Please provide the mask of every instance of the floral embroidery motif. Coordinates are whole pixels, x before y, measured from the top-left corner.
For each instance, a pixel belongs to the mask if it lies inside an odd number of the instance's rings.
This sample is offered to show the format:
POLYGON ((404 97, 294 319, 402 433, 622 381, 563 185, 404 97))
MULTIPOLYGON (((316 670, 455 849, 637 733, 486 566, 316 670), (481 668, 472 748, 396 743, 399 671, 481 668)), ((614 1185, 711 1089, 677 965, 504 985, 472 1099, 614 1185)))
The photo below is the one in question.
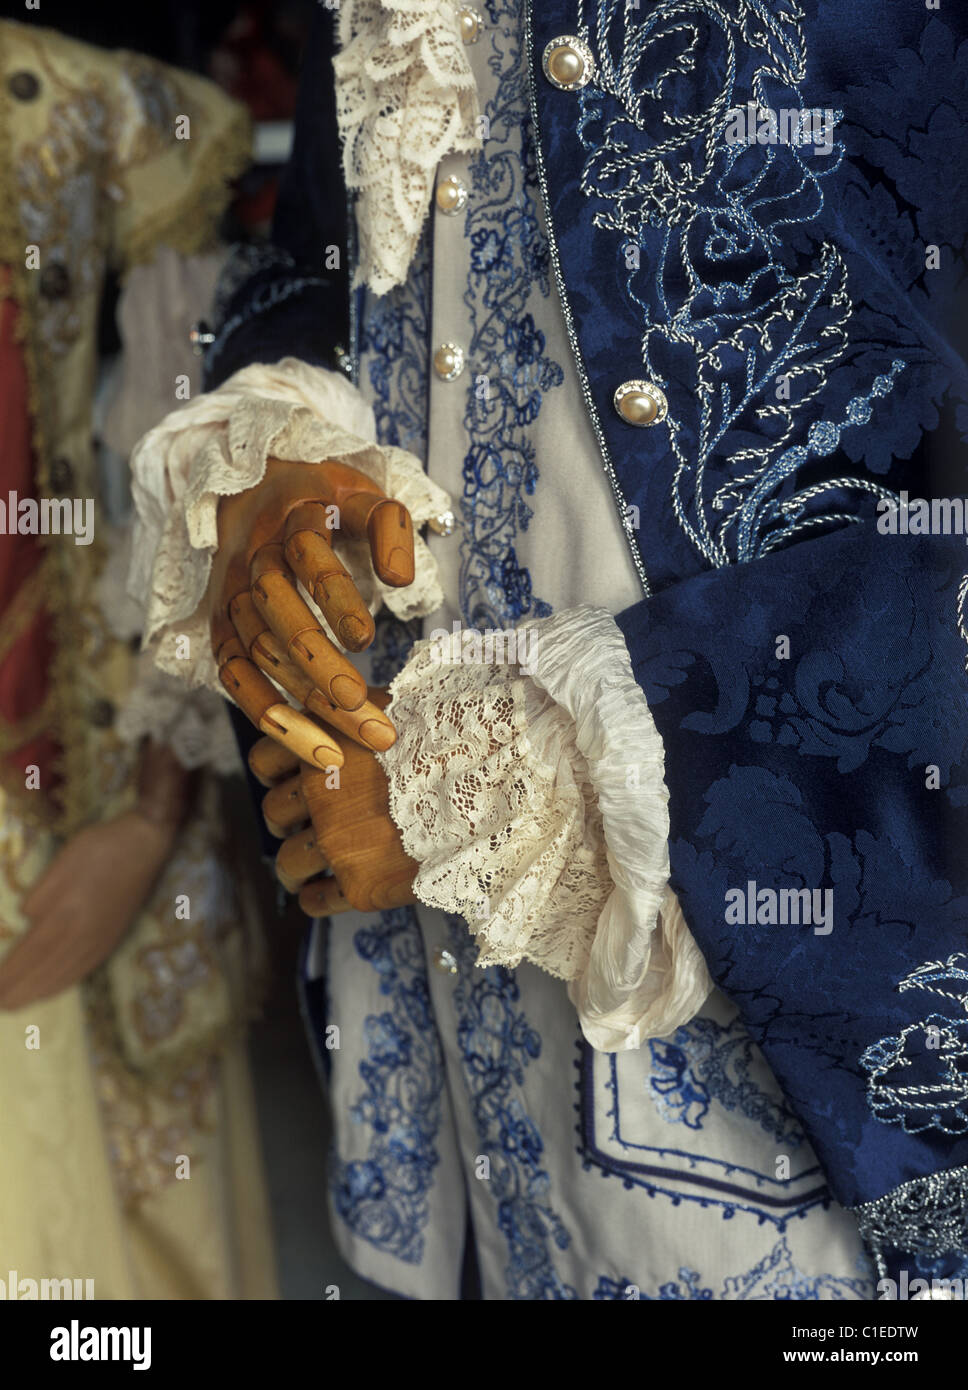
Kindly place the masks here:
MULTIPOLYGON (((873 1295, 872 1279, 868 1276, 849 1278, 826 1274, 813 1276, 802 1273, 796 1265, 785 1237, 781 1237, 767 1255, 749 1270, 739 1275, 726 1277, 717 1297, 722 1300, 751 1301, 781 1300, 800 1301, 870 1299, 873 1295)), ((705 1301, 714 1299, 713 1289, 703 1284, 701 1274, 687 1268, 680 1268, 677 1279, 660 1286, 657 1293, 649 1294, 638 1288, 632 1280, 600 1277, 592 1298, 597 1301, 705 1301)))
POLYGON ((814 419, 826 382, 847 351, 851 307, 844 256, 829 240, 796 265, 789 249, 824 210, 823 183, 839 170, 845 147, 837 140, 825 158, 792 141, 768 146, 729 141, 730 110, 753 104, 770 110, 777 103, 804 111, 807 62, 802 9, 794 2, 777 13, 759 0, 741 0, 729 10, 712 0, 666 0, 630 20, 624 0, 599 0, 586 34, 597 56, 596 78, 580 93, 578 135, 587 153, 580 188, 594 203, 593 225, 618 233, 637 254, 626 259, 625 291, 642 322, 641 351, 644 374, 679 402, 695 402, 697 419, 688 421, 673 409, 663 425, 676 461, 670 500, 680 527, 698 553, 713 567, 751 560, 806 529, 859 520, 844 505, 851 492, 893 495, 864 478, 838 477, 795 490, 796 470, 838 448, 843 431, 870 420, 873 400, 888 395, 905 363, 897 357, 888 373, 872 374, 867 391, 851 399, 840 422, 814 419), (704 76, 690 96, 688 119, 676 113, 683 103, 670 99, 695 70, 704 76), (825 497, 834 509, 819 513, 816 504, 825 497), (721 84, 712 79, 721 55, 721 84))
POLYGON ((424 1230, 429 1216, 428 1195, 439 1159, 436 1142, 440 1130, 444 1081, 443 1060, 431 1007, 424 952, 419 926, 413 913, 406 908, 389 911, 353 936, 357 953, 377 971, 388 1008, 365 1019, 364 1028, 368 1055, 359 1068, 365 1088, 350 1112, 353 1122, 369 1125, 373 1136, 366 1160, 345 1161, 334 1153, 330 1178, 334 1208, 355 1234, 380 1250, 413 1265, 421 1263, 424 1250, 424 1230))
POLYGON ((574 1288, 564 1282, 554 1267, 554 1249, 567 1250, 572 1240, 550 1202, 551 1177, 542 1167, 544 1143, 517 1090, 523 1086, 525 1068, 541 1054, 541 1039, 518 1006, 520 995, 514 972, 501 967, 475 968, 476 948, 462 918, 449 918, 451 947, 459 966, 454 998, 458 1017, 458 1042, 482 1155, 490 1159, 490 1177, 487 1187, 497 1205, 498 1227, 508 1243, 509 1259, 505 1272, 510 1300, 570 1300, 579 1297, 574 1288))
POLYGON ((710 1017, 697 1017, 668 1038, 649 1041, 653 1069, 648 1084, 660 1114, 670 1122, 699 1130, 714 1101, 728 1111, 738 1111, 784 1146, 796 1148, 803 1142, 803 1131, 782 1100, 766 1093, 751 1074, 755 1046, 738 1018, 725 1028, 710 1017))
POLYGON ((955 1014, 934 1012, 868 1047, 860 1057, 860 1063, 869 1074, 868 1101, 874 1116, 886 1124, 899 1124, 906 1133, 915 1134, 934 1129, 950 1135, 968 1133, 968 954, 960 953, 942 962, 925 962, 899 981, 898 991, 917 990, 935 994, 956 1007, 955 1014))
POLYGON ((651 1052, 656 1077, 634 1080, 631 1105, 619 1075, 619 1056, 597 1054, 581 1039, 578 1044, 578 1149, 585 1171, 596 1169, 605 1177, 618 1176, 626 1189, 641 1188, 651 1197, 667 1197, 676 1208, 687 1202, 718 1210, 723 1220, 732 1220, 739 1215, 754 1215, 758 1225, 771 1224, 782 1234, 794 1217, 802 1220, 814 1208, 828 1209, 831 1199, 813 1155, 805 1152, 797 1169, 781 1179, 774 1172, 775 1148, 753 1140, 744 1151, 745 1161, 721 1157, 703 1146, 703 1122, 716 1091, 757 1125, 792 1153, 802 1146, 804 1137, 797 1121, 787 1111, 778 1089, 773 1096, 753 1077, 755 1048, 738 1018, 726 1027, 700 1016, 698 1034, 711 1043, 717 1030, 726 1040, 720 1061, 734 1063, 735 1079, 712 1068, 700 1079, 684 1065, 677 1096, 675 1092, 678 1048, 663 1039, 651 1052), (690 1127, 697 1138, 665 1146, 651 1124, 635 1129, 642 1090, 650 1114, 656 1108, 666 1121, 700 1120, 690 1127), (608 1097, 604 1116, 611 1125, 603 1125, 595 1098, 600 1084, 608 1097), (751 1076, 742 1075, 748 1065, 751 1076))
POLYGON ((386 294, 377 296, 368 288, 363 291, 361 349, 381 443, 406 449, 423 459, 427 450, 427 428, 428 350, 430 327, 430 239, 426 231, 418 244, 406 281, 386 294))
POLYGON ((470 315, 469 359, 473 376, 468 388, 464 425, 471 443, 463 464, 464 489, 461 504, 466 530, 461 552, 460 599, 464 620, 472 626, 501 628, 525 618, 549 616, 551 605, 532 594, 530 574, 517 558, 514 537, 527 529, 533 512, 526 499, 534 495, 539 475, 530 429, 540 412, 544 395, 564 380, 562 369, 547 353, 545 339, 526 306, 533 292, 550 294, 550 259, 535 200, 536 177, 530 127, 525 118, 524 54, 521 39, 521 0, 491 0, 487 30, 500 77, 497 93, 485 109, 490 131, 483 152, 471 159, 469 171, 473 186, 464 229, 471 246, 471 276, 463 298, 470 315))

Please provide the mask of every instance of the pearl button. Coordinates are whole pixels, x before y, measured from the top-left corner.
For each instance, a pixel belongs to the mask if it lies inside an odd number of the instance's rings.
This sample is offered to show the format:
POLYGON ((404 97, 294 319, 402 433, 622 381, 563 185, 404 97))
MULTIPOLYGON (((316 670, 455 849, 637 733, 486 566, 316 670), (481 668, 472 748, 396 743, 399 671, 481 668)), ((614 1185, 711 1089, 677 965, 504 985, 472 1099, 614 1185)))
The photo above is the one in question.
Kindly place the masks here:
POLYGON ((453 976, 458 974, 458 964, 454 954, 445 948, 437 948, 433 954, 433 966, 441 973, 453 976))
POLYGON ((459 377, 464 367, 464 351, 459 345, 451 343, 444 343, 439 346, 434 355, 433 362, 435 372, 441 380, 451 381, 459 377))
POLYGON ((437 185, 435 196, 436 205, 440 212, 446 215, 455 215, 466 205, 468 197, 468 191, 463 181, 454 174, 439 181, 437 185))
POLYGON ((565 35, 553 39, 546 45, 542 57, 543 72, 550 83, 561 90, 571 91, 582 88, 593 79, 595 68, 593 56, 588 46, 580 39, 574 36, 565 35))
POLYGON ((464 44, 471 44, 478 41, 484 23, 482 15, 477 10, 467 7, 463 7, 458 11, 461 39, 464 44))
POLYGON ((666 397, 659 387, 653 383, 642 380, 630 380, 619 386, 614 393, 613 403, 617 413, 628 424, 639 427, 649 426, 662 421, 666 417, 668 409, 666 397))

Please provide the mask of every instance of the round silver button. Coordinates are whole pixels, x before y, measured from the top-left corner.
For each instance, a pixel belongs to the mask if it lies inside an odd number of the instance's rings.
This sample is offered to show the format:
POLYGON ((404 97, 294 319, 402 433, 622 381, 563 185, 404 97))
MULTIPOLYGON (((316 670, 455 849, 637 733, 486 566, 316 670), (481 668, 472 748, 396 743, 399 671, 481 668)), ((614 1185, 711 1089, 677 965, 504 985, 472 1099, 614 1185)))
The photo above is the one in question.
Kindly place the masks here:
POLYGON ((460 178, 455 175, 451 175, 437 182, 435 194, 435 200, 438 210, 445 215, 451 216, 455 215, 465 207, 468 199, 468 191, 466 186, 460 178))
POLYGON ((465 45, 477 43, 484 25, 483 16, 475 9, 468 7, 461 7, 458 12, 461 39, 465 45))
POLYGON ((449 536, 454 532, 456 525, 456 518, 454 512, 448 510, 428 520, 428 527, 437 534, 445 537, 449 536))
POLYGON ((546 46, 542 55, 542 69, 547 80, 559 90, 570 91, 577 90, 587 85, 594 78, 595 68, 593 55, 587 44, 577 36, 566 35, 553 38, 546 46))
POLYGON ((465 361, 463 349, 459 345, 447 342, 440 345, 434 353, 433 364, 436 375, 442 380, 449 381, 457 379, 463 370, 465 361))
POLYGON ((434 968, 441 973, 453 976, 458 973, 458 965, 457 960, 453 953, 445 948, 436 948, 432 956, 434 968))
POLYGON ((616 389, 613 396, 614 409, 626 423, 639 427, 646 427, 660 422, 666 417, 668 410, 667 400, 661 389, 652 382, 637 379, 625 382, 616 389))

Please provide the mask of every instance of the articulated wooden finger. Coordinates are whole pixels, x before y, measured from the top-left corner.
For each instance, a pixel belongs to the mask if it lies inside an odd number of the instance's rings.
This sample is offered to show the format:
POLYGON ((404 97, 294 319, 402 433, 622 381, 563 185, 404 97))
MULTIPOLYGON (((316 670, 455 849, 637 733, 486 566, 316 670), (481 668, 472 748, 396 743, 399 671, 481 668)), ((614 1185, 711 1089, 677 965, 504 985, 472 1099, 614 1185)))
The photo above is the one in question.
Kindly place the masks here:
POLYGON ((244 590, 232 598, 228 606, 229 617, 247 654, 252 658, 254 646, 262 635, 270 632, 266 620, 258 610, 249 590, 244 590))
POLYGON ((255 639, 250 652, 251 659, 260 669, 302 704, 316 714, 316 705, 323 711, 333 708, 332 704, 314 685, 311 679, 288 658, 287 649, 271 630, 266 629, 255 639))
POLYGON ((268 546, 259 551, 253 561, 252 594, 256 607, 276 635, 285 644, 287 657, 337 706, 346 709, 358 709, 366 697, 366 685, 355 669, 321 630, 316 619, 297 591, 287 574, 277 569, 259 569, 259 557, 282 547, 268 546))
POLYGON ((309 814, 302 791, 300 778, 297 774, 272 788, 262 800, 262 811, 264 820, 270 833, 279 839, 284 839, 309 821, 309 814))
POLYGON ((279 693, 249 659, 238 637, 234 636, 221 645, 216 655, 219 679, 226 691, 254 725, 258 728, 267 712, 279 702, 279 693))
POLYGON ((324 522, 326 509, 319 504, 305 504, 291 512, 287 522, 285 556, 296 575, 322 611, 327 621, 341 643, 350 650, 360 651, 370 644, 376 632, 371 614, 360 596, 352 579, 333 551, 327 533, 318 528, 324 522))
POLYGON ((284 703, 279 703, 266 712, 259 724, 260 731, 276 739, 298 755, 301 760, 312 767, 326 769, 343 766, 344 756, 342 750, 331 735, 327 733, 313 720, 284 703))
POLYGON ((383 582, 395 587, 402 587, 414 582, 415 568, 412 521, 408 510, 400 503, 389 499, 379 504, 370 514, 367 523, 367 533, 375 570, 383 582))
POLYGON ((330 705, 325 708, 320 700, 316 698, 309 706, 318 717, 365 749, 373 751, 384 751, 396 741, 397 734, 393 724, 377 705, 368 700, 357 710, 349 712, 337 709, 330 705))
POLYGON ((390 817, 387 779, 377 759, 345 738, 341 740, 346 760, 338 779, 306 768, 300 772, 305 800, 313 825, 316 841, 338 875, 343 894, 355 909, 364 910, 381 909, 413 901, 411 886, 418 867, 403 849, 396 827, 390 817))
POLYGON ((296 893, 307 880, 323 872, 327 866, 327 861, 317 847, 313 832, 311 826, 285 839, 276 857, 275 864, 276 876, 288 892, 296 893))
POLYGON ((251 656, 256 665, 317 717, 361 746, 372 751, 383 751, 396 741, 396 731, 380 706, 368 700, 355 711, 340 710, 332 704, 304 673, 287 660, 285 649, 272 632, 262 632, 252 647, 251 656))
POLYGON ((280 780, 298 771, 300 766, 300 759, 288 749, 271 738, 262 737, 249 749, 248 764, 251 772, 263 786, 272 787, 280 780))
POLYGON ((377 574, 384 582, 397 587, 402 587, 412 582, 414 577, 413 529, 410 514, 402 503, 379 494, 359 492, 343 500, 340 505, 340 530, 351 538, 368 540, 377 574))
POLYGON ((352 910, 352 905, 343 895, 335 878, 327 877, 313 880, 305 885, 299 893, 299 906, 306 915, 312 917, 330 916, 352 910))
POLYGON ((241 644, 237 637, 224 644, 219 653, 219 678, 223 686, 249 719, 261 732, 278 741, 299 758, 312 766, 323 768, 343 765, 343 754, 335 740, 310 718, 281 702, 274 686, 242 652, 241 644))

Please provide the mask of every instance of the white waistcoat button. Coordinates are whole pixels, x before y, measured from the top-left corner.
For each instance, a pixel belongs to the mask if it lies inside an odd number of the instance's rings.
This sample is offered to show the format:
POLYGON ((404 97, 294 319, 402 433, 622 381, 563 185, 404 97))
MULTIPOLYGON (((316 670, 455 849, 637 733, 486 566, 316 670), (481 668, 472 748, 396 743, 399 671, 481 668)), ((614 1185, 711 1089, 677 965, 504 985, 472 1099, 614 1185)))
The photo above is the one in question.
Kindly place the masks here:
POLYGON ((545 47, 542 57, 542 67, 545 76, 550 83, 561 90, 570 91, 580 89, 589 83, 594 76, 595 68, 593 55, 587 44, 576 36, 564 35, 551 40, 545 47))
POLYGON ((461 7, 458 12, 461 39, 465 45, 477 42, 483 29, 484 19, 478 10, 468 7, 461 7))
POLYGON ((455 215, 467 204, 468 194, 466 186, 460 178, 454 174, 438 181, 435 194, 435 200, 438 210, 442 213, 450 216, 455 215))
POLYGON ((437 534, 444 537, 450 536, 456 528, 456 517, 453 511, 449 510, 428 519, 427 525, 437 534))
POLYGON ((435 969, 444 974, 455 976, 458 972, 458 964, 454 954, 445 948, 438 948, 434 951, 432 959, 435 969))
POLYGON ((665 419, 668 409, 666 397, 660 388, 651 382, 643 380, 630 380, 619 386, 614 392, 613 401, 615 410, 626 423, 640 427, 650 426, 665 419))
POLYGON ((463 372, 465 358, 463 350, 459 345, 447 342, 440 345, 434 353, 433 364, 436 375, 442 380, 447 381, 455 380, 463 372))

